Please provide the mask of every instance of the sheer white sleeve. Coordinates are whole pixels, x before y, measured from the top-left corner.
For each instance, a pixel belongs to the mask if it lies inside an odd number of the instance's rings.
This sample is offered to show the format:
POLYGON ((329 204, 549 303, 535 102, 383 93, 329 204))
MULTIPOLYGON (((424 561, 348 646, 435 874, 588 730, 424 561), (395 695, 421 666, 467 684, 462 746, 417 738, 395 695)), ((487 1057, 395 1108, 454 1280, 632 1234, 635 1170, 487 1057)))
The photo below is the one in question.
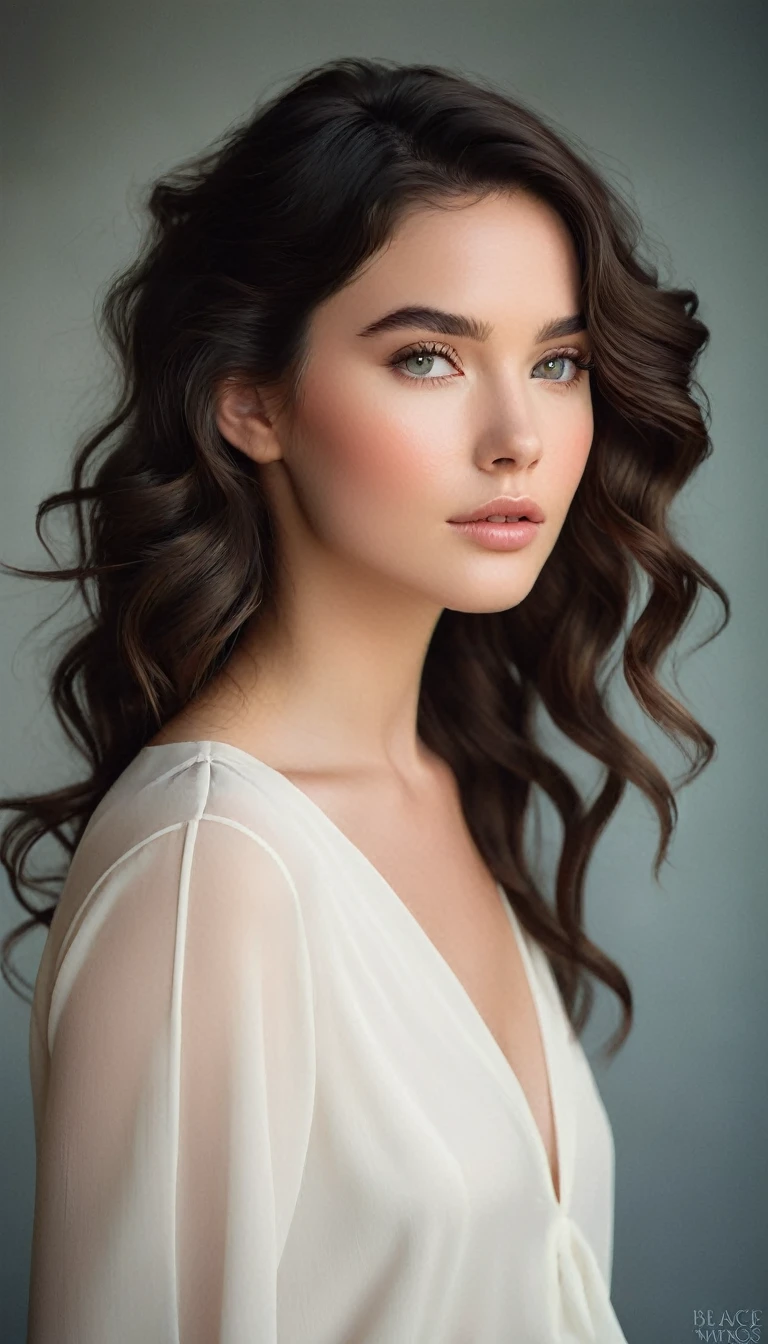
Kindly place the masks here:
POLYGON ((301 912, 290 872, 271 846, 234 822, 201 818, 165 830, 137 844, 109 868, 89 894, 56 976, 47 1027, 48 1080, 37 1136, 38 1154, 27 1344, 273 1344, 276 1340, 276 1278, 302 1175, 314 1101, 315 1067, 312 981, 301 912))

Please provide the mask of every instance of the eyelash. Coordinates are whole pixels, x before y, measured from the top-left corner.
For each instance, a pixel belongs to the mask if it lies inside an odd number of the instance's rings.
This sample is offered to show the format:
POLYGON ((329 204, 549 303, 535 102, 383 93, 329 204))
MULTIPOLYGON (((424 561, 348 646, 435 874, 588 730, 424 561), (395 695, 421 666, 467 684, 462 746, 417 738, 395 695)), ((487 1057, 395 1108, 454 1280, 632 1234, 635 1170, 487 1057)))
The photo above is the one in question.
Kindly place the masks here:
MULTIPOLYGON (((414 356, 426 354, 444 356, 455 368, 459 368, 457 357, 451 347, 427 341, 410 347, 404 352, 399 352, 389 363, 401 378, 412 383, 433 386, 442 385, 452 380, 453 375, 446 375, 434 378, 420 378, 403 372, 398 366, 414 356)), ((536 366, 560 358, 569 358, 578 371, 575 377, 567 381, 546 379, 541 381, 549 382, 556 386, 569 390, 581 381, 585 372, 595 367, 591 357, 580 359, 581 352, 577 349, 562 347, 545 354, 536 366)))

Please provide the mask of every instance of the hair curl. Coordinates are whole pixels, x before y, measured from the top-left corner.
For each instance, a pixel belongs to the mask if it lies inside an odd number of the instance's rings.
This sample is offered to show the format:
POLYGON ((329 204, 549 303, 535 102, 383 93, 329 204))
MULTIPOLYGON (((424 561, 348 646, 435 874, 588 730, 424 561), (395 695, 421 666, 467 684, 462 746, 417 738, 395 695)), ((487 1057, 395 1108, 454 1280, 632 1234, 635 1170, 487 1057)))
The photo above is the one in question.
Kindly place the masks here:
POLYGON ((423 669, 417 724, 421 739, 452 767, 473 840, 552 966, 571 1023, 580 1033, 593 1008, 592 973, 616 993, 624 1018, 607 1051, 615 1054, 632 1029, 632 992, 622 970, 584 934, 582 914, 585 868, 629 781, 649 798, 662 834, 653 867, 656 881, 678 816, 672 788, 660 770, 611 718, 607 705, 607 662, 620 634, 624 676, 638 704, 689 758, 688 784, 713 758, 716 741, 657 680, 659 661, 682 629, 703 585, 718 595, 730 620, 730 600, 715 579, 678 544, 668 526, 669 505, 711 449, 707 425, 694 396, 693 364, 709 339, 694 291, 661 286, 656 269, 638 256, 642 232, 635 213, 546 120, 499 91, 441 67, 345 57, 313 68, 196 157, 153 183, 146 196, 150 225, 136 260, 110 283, 97 322, 121 375, 115 410, 74 454, 70 488, 42 500, 35 532, 51 509, 73 506, 79 547, 77 566, 49 571, 3 568, 28 577, 76 583, 90 614, 51 676, 51 697, 59 722, 88 765, 87 778, 52 792, 0 800, 20 815, 3 830, 0 855, 14 893, 31 917, 2 940, 2 974, 11 946, 34 924, 49 926, 56 904, 36 909, 21 892, 59 890, 67 872, 29 875, 28 851, 49 832, 71 857, 98 802, 143 745, 223 667, 246 621, 262 619, 274 599, 275 539, 256 467, 218 432, 214 391, 230 375, 284 389, 283 409, 299 405, 310 315, 386 243, 407 210, 523 187, 555 209, 568 227, 579 258, 583 310, 592 339, 594 436, 587 464, 560 535, 529 596, 509 610, 485 615, 444 610, 434 631, 423 669), (549 797, 563 823, 553 907, 545 900, 524 853, 524 823, 534 784, 549 797), (534 712, 542 706, 562 733, 606 767, 604 784, 589 807, 563 769, 535 743, 534 712), (645 604, 626 634, 625 623, 643 571, 649 582, 645 604), (98 448, 112 443, 88 485, 85 471, 98 448))

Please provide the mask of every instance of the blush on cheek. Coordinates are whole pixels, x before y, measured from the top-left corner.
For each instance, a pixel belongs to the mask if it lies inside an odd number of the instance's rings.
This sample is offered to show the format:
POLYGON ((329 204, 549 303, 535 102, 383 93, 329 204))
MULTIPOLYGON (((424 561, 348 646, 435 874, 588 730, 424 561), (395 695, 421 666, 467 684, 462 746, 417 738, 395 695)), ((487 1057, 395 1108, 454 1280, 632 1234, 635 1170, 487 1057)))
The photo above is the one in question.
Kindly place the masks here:
POLYGON ((440 485, 434 476, 441 456, 435 441, 419 442, 425 432, 392 413, 391 405, 383 406, 373 397, 337 392, 327 388, 311 398, 311 408, 305 416, 302 434, 308 467, 310 458, 317 486, 333 490, 335 496, 348 507, 368 505, 373 507, 384 500, 405 505, 415 493, 425 503, 425 487, 430 481, 432 490, 440 485))
POLYGON ((578 486, 588 459, 594 432, 593 416, 590 405, 581 421, 572 427, 562 444, 557 454, 558 470, 558 477, 564 488, 570 484, 572 494, 578 486))

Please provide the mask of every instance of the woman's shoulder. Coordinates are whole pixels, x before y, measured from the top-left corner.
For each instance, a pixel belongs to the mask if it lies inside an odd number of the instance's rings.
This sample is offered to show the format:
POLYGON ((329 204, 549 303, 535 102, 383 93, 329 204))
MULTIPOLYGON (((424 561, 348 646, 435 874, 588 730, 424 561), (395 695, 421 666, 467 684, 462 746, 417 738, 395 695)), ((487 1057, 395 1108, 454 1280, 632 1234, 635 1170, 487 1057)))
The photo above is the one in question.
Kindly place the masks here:
POLYGON ((211 740, 192 740, 145 747, 138 753, 98 804, 75 850, 50 928, 36 984, 37 1015, 43 1021, 57 985, 50 1034, 76 979, 97 948, 102 961, 109 948, 116 964, 147 965, 148 949, 187 941, 192 930, 206 929, 208 942, 233 948, 268 941, 276 957, 281 946, 288 958, 304 938, 304 903, 315 871, 302 828, 274 787, 269 768, 264 774, 211 740))
POLYGON ((199 738, 180 740, 154 740, 143 747, 105 793, 90 818, 81 841, 93 853, 105 851, 113 858, 152 834, 191 823, 216 820, 246 830, 293 836, 293 795, 277 771, 243 749, 228 742, 199 738))

